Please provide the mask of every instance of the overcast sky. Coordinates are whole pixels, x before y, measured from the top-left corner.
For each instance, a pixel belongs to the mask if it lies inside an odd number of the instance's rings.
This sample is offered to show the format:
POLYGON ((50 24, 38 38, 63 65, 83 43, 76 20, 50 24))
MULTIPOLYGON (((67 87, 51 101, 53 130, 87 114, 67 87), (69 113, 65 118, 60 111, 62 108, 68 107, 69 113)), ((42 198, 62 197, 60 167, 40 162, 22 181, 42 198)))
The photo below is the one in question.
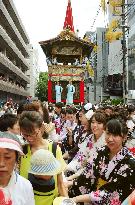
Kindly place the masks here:
MULTIPOLYGON (((47 40, 56 37, 62 30, 66 14, 66 10, 68 2, 68 0, 13 0, 14 3, 24 26, 32 44, 33 44, 35 48, 38 48, 39 54, 39 66, 41 71, 46 71, 47 69, 45 58, 45 56, 37 42, 47 40)), ((73 15, 73 21, 75 29, 79 29, 79 36, 83 37, 86 31, 89 31, 92 25, 98 9, 99 8, 100 0, 71 0, 72 9, 73 15)), ((100 12, 96 21, 95 26, 96 27, 100 27, 104 26, 104 19, 103 14, 104 13, 100 12)))

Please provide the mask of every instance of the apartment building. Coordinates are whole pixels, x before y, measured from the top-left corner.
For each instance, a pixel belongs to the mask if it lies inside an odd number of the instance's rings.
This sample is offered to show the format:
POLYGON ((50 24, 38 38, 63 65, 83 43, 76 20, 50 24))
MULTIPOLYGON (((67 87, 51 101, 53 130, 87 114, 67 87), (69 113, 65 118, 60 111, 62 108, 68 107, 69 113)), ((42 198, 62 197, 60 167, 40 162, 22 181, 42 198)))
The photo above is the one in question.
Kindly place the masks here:
POLYGON ((90 59, 91 65, 94 71, 94 76, 92 79, 87 72, 86 75, 86 97, 87 101, 93 103, 93 104, 98 103, 104 99, 108 98, 108 94, 104 92, 103 88, 104 84, 103 86, 104 81, 103 80, 108 74, 108 42, 106 42, 105 38, 106 28, 98 27, 95 32, 86 32, 86 35, 89 36, 89 37, 94 44, 97 45, 97 50, 96 52, 92 51, 90 59))
POLYGON ((30 68, 29 61, 30 55, 28 46, 30 42, 24 27, 15 7, 15 6, 12 0, 0 0, 0 100, 2 101, 6 101, 10 98, 17 102, 18 101, 27 97, 25 96, 29 96, 29 92, 27 90, 27 84, 30 83, 30 79, 27 75, 27 73, 30 68))

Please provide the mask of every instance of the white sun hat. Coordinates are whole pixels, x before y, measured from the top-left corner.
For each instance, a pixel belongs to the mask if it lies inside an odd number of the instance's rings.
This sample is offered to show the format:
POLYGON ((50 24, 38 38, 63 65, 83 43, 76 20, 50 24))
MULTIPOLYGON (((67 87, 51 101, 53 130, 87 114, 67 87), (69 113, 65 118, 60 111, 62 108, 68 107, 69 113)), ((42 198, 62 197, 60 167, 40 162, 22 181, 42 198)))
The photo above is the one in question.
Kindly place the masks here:
POLYGON ((4 132, 0 132, 0 148, 5 148, 17 151, 19 153, 22 155, 24 155, 24 152, 23 154, 21 143, 17 136, 18 135, 12 134, 14 133, 4 132))
POLYGON ((61 172, 61 165, 59 161, 54 157, 53 153, 47 150, 43 149, 40 149, 35 152, 34 153, 31 157, 31 163, 29 173, 36 175, 38 175, 51 176, 56 175, 61 172))
POLYGON ((85 115, 85 116, 89 121, 90 119, 93 115, 94 114, 93 110, 89 110, 85 115))
POLYGON ((88 111, 88 110, 92 109, 92 104, 90 103, 88 103, 84 105, 84 109, 88 111))

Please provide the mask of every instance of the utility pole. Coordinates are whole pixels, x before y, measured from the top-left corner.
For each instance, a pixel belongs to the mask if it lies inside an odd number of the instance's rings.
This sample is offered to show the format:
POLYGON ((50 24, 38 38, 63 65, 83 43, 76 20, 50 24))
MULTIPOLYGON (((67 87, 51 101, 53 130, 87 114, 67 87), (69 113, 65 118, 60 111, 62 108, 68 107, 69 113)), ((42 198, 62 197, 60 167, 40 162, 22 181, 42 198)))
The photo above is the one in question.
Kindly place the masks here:
POLYGON ((126 62, 127 54, 126 38, 126 24, 125 26, 126 21, 125 18, 126 20, 125 8, 126 4, 125 6, 125 0, 122 0, 122 30, 123 34, 122 45, 123 59, 122 57, 123 69, 123 74, 122 72, 123 78, 123 95, 124 103, 127 104, 128 98, 128 77, 127 64, 126 66, 127 60, 126 62))
POLYGON ((96 52, 94 59, 94 100, 96 103, 96 96, 97 88, 96 90, 97 78, 97 54, 96 52))

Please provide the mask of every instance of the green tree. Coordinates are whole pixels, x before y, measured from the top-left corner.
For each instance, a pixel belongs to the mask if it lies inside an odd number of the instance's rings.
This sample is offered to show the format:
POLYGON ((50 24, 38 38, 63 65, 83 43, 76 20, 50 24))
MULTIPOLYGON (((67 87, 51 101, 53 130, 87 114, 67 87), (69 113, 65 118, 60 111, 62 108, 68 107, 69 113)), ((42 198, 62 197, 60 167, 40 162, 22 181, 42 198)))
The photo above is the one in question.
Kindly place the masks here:
POLYGON ((43 102, 44 101, 48 101, 48 91, 47 93, 48 89, 48 72, 40 72, 39 77, 39 81, 37 82, 36 93, 36 97, 39 97, 37 98, 43 102))
POLYGON ((120 98, 118 99, 112 99, 111 102, 112 105, 116 105, 123 104, 124 103, 124 99, 120 98))

